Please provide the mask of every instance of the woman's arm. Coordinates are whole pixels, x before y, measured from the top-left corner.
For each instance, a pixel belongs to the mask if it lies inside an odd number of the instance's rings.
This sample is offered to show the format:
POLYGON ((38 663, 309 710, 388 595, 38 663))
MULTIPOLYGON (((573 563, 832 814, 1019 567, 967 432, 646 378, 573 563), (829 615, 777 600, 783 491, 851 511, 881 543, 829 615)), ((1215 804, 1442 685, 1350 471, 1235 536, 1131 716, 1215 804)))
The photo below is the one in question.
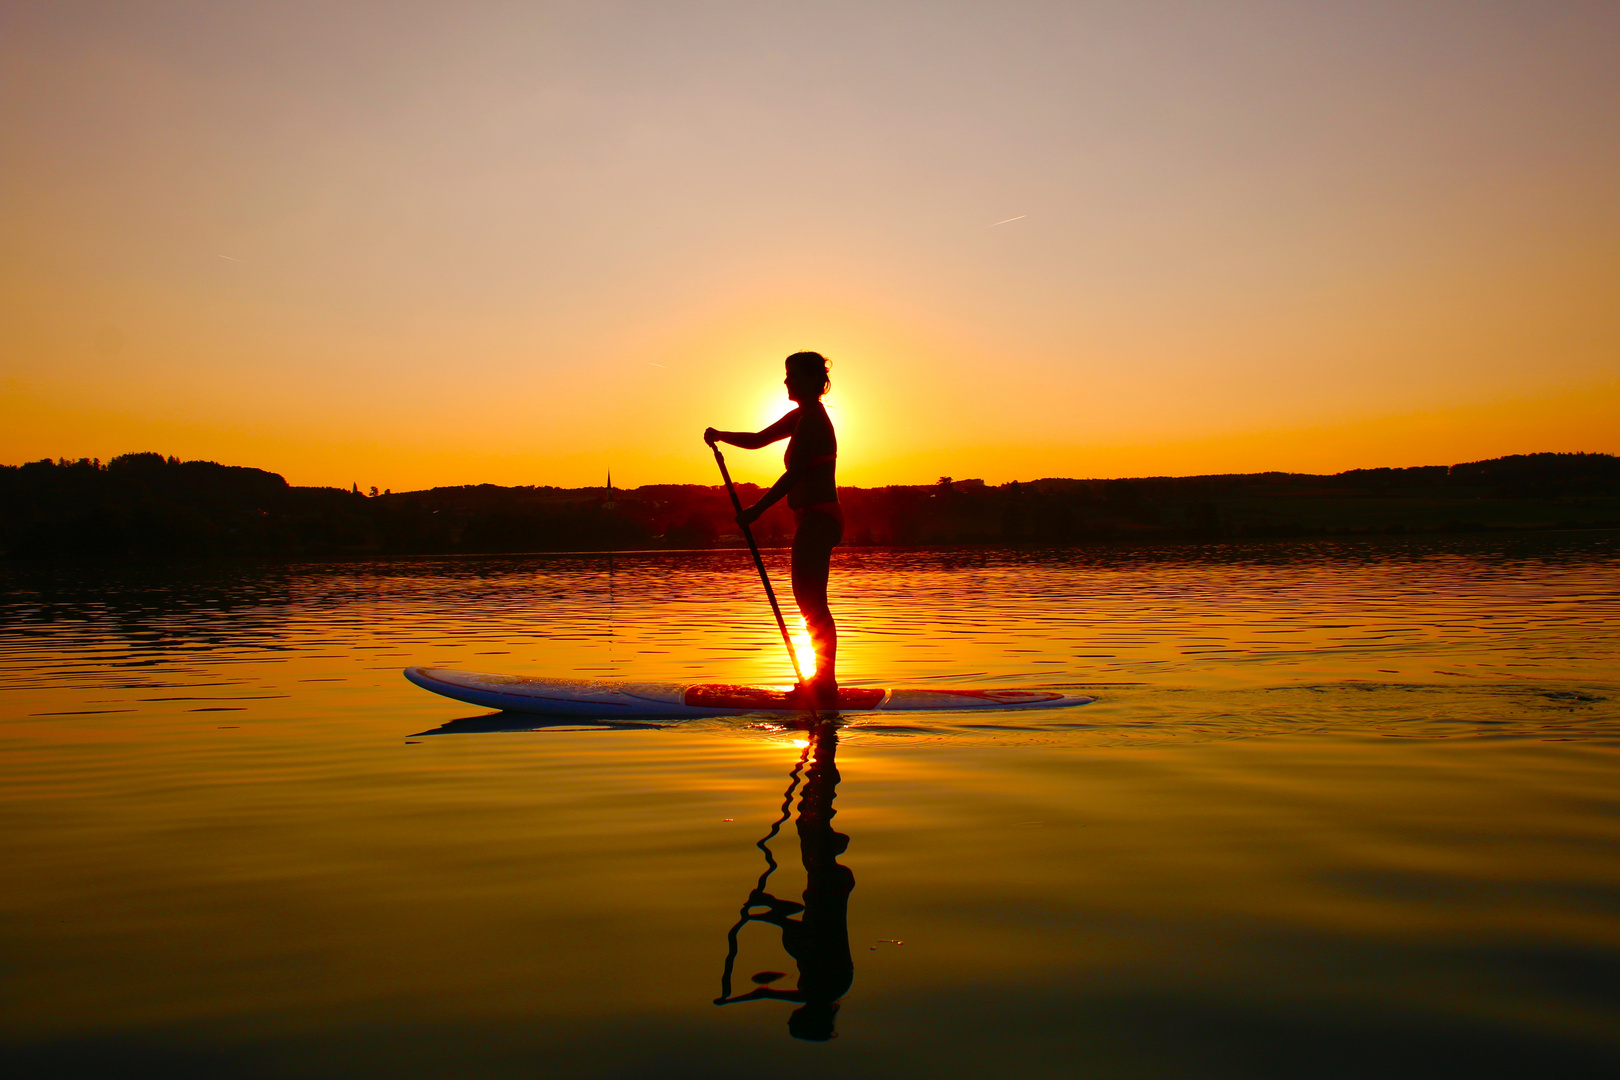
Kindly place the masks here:
POLYGON ((736 519, 742 525, 750 525, 761 516, 773 505, 786 495, 798 482, 804 469, 796 465, 789 467, 765 494, 755 503, 741 512, 736 519))
POLYGON ((765 429, 758 432, 742 432, 722 431, 712 428, 705 429, 704 438, 705 442, 712 446, 717 441, 724 442, 746 449, 758 449, 792 435, 796 428, 801 411, 796 408, 765 429))

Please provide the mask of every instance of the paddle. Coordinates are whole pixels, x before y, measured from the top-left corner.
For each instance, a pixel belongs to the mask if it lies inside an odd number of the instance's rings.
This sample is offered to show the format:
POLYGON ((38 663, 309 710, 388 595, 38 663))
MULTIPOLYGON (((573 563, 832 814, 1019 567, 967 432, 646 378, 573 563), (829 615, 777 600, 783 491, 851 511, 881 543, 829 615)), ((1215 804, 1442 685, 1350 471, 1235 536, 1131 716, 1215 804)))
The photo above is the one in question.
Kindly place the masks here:
MULTIPOLYGON (((813 721, 820 719, 811 697, 811 691, 804 679, 798 658, 757 545, 749 526, 739 523, 759 574, 793 668, 801 695, 813 721)), ((717 444, 711 443, 711 447, 735 512, 740 515, 743 510, 721 451, 717 444)))

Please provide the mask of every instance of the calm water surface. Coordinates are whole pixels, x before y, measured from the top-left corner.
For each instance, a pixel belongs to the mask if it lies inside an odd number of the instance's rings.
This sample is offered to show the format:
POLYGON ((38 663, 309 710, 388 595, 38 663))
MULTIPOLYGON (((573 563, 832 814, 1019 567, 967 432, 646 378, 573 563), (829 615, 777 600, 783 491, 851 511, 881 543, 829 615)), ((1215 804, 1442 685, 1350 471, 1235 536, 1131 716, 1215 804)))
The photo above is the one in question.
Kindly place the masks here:
POLYGON ((782 681, 787 665, 745 555, 725 552, 6 572, 0 579, 0 859, 0 1062, 12 1076, 102 1076, 144 1067, 171 1076, 1222 1077, 1615 1075, 1620 1057, 1620 548, 1613 536, 1177 549, 1144 552, 840 551, 834 570, 847 683, 1082 687, 1099 701, 1077 710, 960 715, 855 715, 815 733, 756 716, 653 725, 548 724, 474 709, 424 693, 399 677, 407 664, 643 680, 782 681))

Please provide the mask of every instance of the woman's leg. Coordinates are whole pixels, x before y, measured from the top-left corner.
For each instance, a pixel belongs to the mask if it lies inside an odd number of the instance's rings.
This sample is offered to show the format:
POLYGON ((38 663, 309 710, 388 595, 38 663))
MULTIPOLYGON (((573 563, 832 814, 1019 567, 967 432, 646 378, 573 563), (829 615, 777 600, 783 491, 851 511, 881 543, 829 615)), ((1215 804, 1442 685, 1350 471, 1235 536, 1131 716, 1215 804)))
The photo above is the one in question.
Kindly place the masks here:
POLYGON ((837 629, 829 608, 827 594, 832 549, 841 541, 842 524, 829 514, 811 510, 804 513, 797 528, 792 549, 792 580, 793 594, 810 635, 816 658, 816 672, 813 680, 819 692, 829 692, 836 689, 837 629))

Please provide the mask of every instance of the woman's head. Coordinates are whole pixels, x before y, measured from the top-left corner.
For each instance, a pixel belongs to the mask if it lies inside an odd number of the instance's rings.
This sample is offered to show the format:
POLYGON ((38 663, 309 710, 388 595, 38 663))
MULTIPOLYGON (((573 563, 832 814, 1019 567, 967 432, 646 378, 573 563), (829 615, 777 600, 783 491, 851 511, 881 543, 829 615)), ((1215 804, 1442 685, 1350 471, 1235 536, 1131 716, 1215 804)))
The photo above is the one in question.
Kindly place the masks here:
POLYGON ((828 363, 825 357, 815 352, 797 352, 787 357, 785 362, 786 374, 785 382, 791 399, 800 402, 817 400, 830 389, 830 377, 828 373, 828 363))

